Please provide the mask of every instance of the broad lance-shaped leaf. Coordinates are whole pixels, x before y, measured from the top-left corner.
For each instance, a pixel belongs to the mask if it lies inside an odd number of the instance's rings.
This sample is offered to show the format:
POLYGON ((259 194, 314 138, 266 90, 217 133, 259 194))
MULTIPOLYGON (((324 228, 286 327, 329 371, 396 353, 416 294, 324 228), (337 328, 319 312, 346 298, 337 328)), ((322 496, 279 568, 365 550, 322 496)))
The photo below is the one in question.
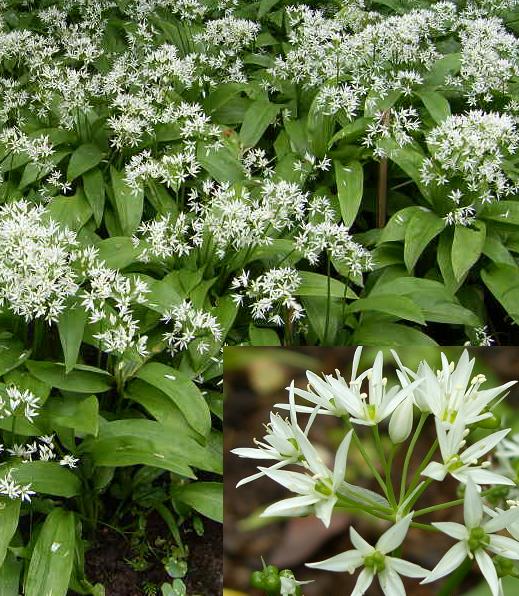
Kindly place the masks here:
POLYGON ((198 512, 205 516, 218 522, 223 523, 223 484, 216 482, 194 482, 182 486, 174 491, 174 499, 177 499, 190 506, 198 512))
POLYGON ((407 269, 412 271, 421 254, 434 237, 438 235, 445 227, 444 221, 435 214, 427 209, 421 209, 414 214, 407 225, 405 234, 404 259, 407 269))
POLYGON ((24 595, 29 596, 66 596, 74 562, 75 536, 76 538, 74 513, 56 507, 47 517, 34 546, 25 583, 24 595))
POLYGON ((80 494, 81 488, 81 482, 78 476, 68 469, 53 461, 35 461, 28 462, 12 467, 12 476, 18 483, 25 484, 31 484, 31 488, 37 493, 61 497, 70 498, 80 494))
POLYGON ((58 325, 58 330, 63 351, 66 373, 71 371, 76 363, 83 337, 84 330, 87 319, 87 311, 80 305, 71 305, 60 314, 58 325))
POLYGON ((103 175, 99 168, 95 168, 83 174, 83 187, 86 198, 92 210, 96 224, 100 225, 103 217, 105 201, 105 185, 103 175))
POLYGON ((103 152, 96 146, 92 144, 84 144, 79 146, 72 155, 68 166, 67 175, 67 180, 71 181, 98 165, 104 156, 103 152))
POLYGON ((440 123, 451 115, 450 105, 447 99, 443 95, 436 91, 422 91, 416 93, 422 101, 424 105, 431 115, 435 122, 440 123))
POLYGON ((191 467, 220 474, 222 470, 222 444, 221 433, 213 431, 201 442, 193 436, 193 432, 187 425, 171 427, 152 420, 140 419, 127 419, 105 423, 100 426, 98 439, 89 438, 81 444, 80 453, 87 452, 98 466, 126 466, 142 464, 168 470, 188 478, 195 478, 191 467))
POLYGON ((245 147, 252 147, 256 145, 269 125, 274 121, 281 107, 264 99, 260 99, 253 102, 247 110, 245 114, 243 122, 239 134, 241 141, 245 147))
POLYGON ((422 309, 414 302, 406 296, 386 294, 382 296, 370 296, 356 300, 347 306, 347 312, 371 312, 369 311, 381 312, 392 315, 399 318, 415 322, 424 325, 425 321, 422 309))
POLYGON ((137 373, 136 376, 159 389, 169 396, 182 413, 191 427, 199 433, 204 436, 209 433, 211 426, 211 418, 209 408, 201 392, 191 380, 181 372, 161 363, 155 362, 151 362, 142 367, 137 373))
POLYGON ((344 166, 338 161, 334 161, 335 173, 340 210, 344 224, 349 227, 352 225, 357 215, 361 202, 363 194, 363 168, 359 161, 353 161, 344 166))
POLYGON ((0 333, 0 376, 1 376, 21 365, 26 359, 30 353, 18 339, 8 332, 0 333))
POLYGON ((100 393, 109 390, 112 386, 112 376, 104 370, 85 365, 77 365, 67 374, 64 364, 44 361, 31 361, 26 362, 27 367, 33 376, 53 387, 67 391, 82 393, 100 393))
POLYGON ((111 167, 111 175, 114 205, 123 234, 129 236, 133 234, 139 225, 142 217, 144 200, 144 191, 141 189, 135 191, 127 185, 124 174, 111 167))
POLYGON ((486 229, 484 222, 476 221, 473 229, 465 226, 456 225, 454 235, 452 246, 451 261, 454 274, 457 280, 460 280, 479 259, 485 243, 486 229))
POLYGON ((18 524, 21 501, 20 499, 11 499, 7 497, 0 496, 0 568, 1 568, 5 558, 9 544, 16 531, 18 524))
POLYGON ((489 290, 500 303, 515 323, 519 324, 519 267, 505 264, 492 264, 487 268, 481 271, 481 276, 483 281, 489 290))

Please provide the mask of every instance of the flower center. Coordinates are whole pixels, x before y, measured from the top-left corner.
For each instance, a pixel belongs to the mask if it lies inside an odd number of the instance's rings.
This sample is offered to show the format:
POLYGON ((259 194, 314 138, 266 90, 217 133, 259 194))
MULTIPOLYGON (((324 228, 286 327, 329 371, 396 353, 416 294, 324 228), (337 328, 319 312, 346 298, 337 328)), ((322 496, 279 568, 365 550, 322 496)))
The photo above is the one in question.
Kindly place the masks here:
POLYGON ((463 462, 461 460, 459 455, 453 455, 446 463, 448 471, 452 472, 458 469, 463 466, 463 462))
POLYGON ((479 527, 471 528, 469 537, 467 542, 469 549, 473 552, 488 545, 490 541, 489 537, 486 533, 483 528, 479 527))
POLYGON ((371 421, 375 421, 376 416, 377 412, 376 405, 372 404, 367 404, 366 407, 367 416, 371 421))
POLYGON ((326 496, 330 496, 333 494, 333 490, 329 484, 322 480, 318 480, 315 485, 314 488, 315 491, 322 494, 326 496))
POLYGON ((364 558, 364 566, 367 568, 372 569, 374 573, 378 573, 382 572, 385 568, 385 558, 384 554, 378 551, 376 551, 371 554, 365 557, 364 558))

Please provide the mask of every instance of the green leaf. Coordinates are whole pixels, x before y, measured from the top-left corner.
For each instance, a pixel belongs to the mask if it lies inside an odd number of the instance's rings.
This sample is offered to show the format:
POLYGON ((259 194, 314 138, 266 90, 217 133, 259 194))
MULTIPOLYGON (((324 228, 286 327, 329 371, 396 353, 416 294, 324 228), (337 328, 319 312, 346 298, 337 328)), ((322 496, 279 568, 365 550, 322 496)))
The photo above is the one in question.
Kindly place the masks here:
POLYGON ((1 568, 7 553, 7 549, 16 531, 18 524, 21 501, 20 499, 11 499, 0 495, 0 568, 1 568))
POLYGON ((87 312, 84 307, 76 304, 65 309, 60 315, 58 322, 58 330, 64 356, 65 370, 67 374, 72 370, 77 361, 87 318, 87 312))
POLYGON ((96 168, 82 175, 83 177, 83 189, 87 200, 93 213, 95 221, 98 227, 100 225, 103 217, 105 201, 105 187, 103 175, 100 169, 96 168))
POLYGON ((435 62, 429 69, 424 79, 424 86, 430 87, 433 86, 438 86, 443 84, 445 79, 448 74, 453 74, 459 71, 461 62, 459 53, 452 53, 444 56, 435 62))
POLYGON ((98 250, 99 258, 104 261, 107 266, 114 269, 123 269, 136 261, 141 249, 134 246, 130 237, 112 237, 102 240, 95 245, 98 250))
POLYGON ((250 324, 249 327, 249 336, 250 342, 252 346, 280 346, 281 344, 279 337, 275 330, 270 328, 260 327, 250 324))
POLYGON ((136 193, 129 187, 125 181, 124 173, 118 171, 113 167, 111 167, 111 175, 114 204, 118 217, 119 222, 124 235, 131 236, 140 224, 143 212, 144 192, 141 188, 136 193))
POLYGON ((422 91, 415 94, 422 100, 424 105, 431 115, 435 122, 440 123, 451 115, 450 105, 447 99, 441 94, 436 91, 422 91))
POLYGON ((125 389, 125 396, 133 401, 142 405, 151 416, 165 426, 178 431, 186 432, 185 419, 181 412, 169 396, 159 389, 139 379, 134 379, 129 383, 125 389))
POLYGON ((434 213, 426 209, 422 209, 416 212, 410 220, 406 228, 405 236, 404 255, 404 261, 408 270, 412 271, 423 251, 433 238, 439 234, 444 229, 445 225, 444 221, 434 213))
POLYGON ((334 162, 339 205, 344 224, 349 227, 353 224, 361 204, 363 193, 363 169, 361 163, 357 161, 353 161, 345 166, 338 161, 334 162))
POLYGON ((403 319, 415 322, 424 325, 425 321, 422 309, 409 298, 405 296, 386 294, 382 296, 373 296, 359 299, 347 306, 347 312, 366 312, 373 311, 385 313, 403 319))
POLYGON ((67 391, 82 393, 100 393, 109 390, 112 386, 112 378, 108 373, 103 370, 88 366, 82 365, 76 365, 71 372, 67 374, 64 364, 42 361, 27 361, 26 365, 33 376, 53 387, 67 391))
POLYGON ((232 183, 240 181, 244 178, 244 173, 242 165, 236 156, 232 154, 228 147, 224 147, 216 151, 207 147, 200 143, 197 148, 197 160, 204 169, 214 178, 219 182, 223 183, 227 182, 232 183))
POLYGON ((67 180, 72 181, 81 175, 95 167, 104 158, 104 153, 96 146, 92 144, 83 144, 76 149, 72 155, 68 166, 67 175, 67 180))
POLYGON ((296 295, 303 296, 328 296, 328 283, 329 285, 329 292, 331 297, 342 298, 349 295, 347 292, 347 287, 341 282, 333 278, 328 279, 328 276, 308 271, 299 271, 298 273, 301 279, 301 283, 295 292, 296 295))
POLYGON ((0 377, 9 371, 21 365, 26 359, 30 355, 30 351, 26 350, 23 344, 11 334, 7 332, 0 332, 0 377))
POLYGON ((54 496, 69 498, 76 496, 81 493, 81 481, 72 471, 60 465, 56 462, 48 461, 34 461, 21 463, 11 469, 13 478, 18 482, 24 484, 31 484, 31 488, 38 493, 46 494, 54 496))
POLYGON ((180 487, 174 491, 174 498, 177 499, 190 506, 198 512, 203 515, 218 522, 223 523, 223 484, 216 482, 193 482, 180 487))
POLYGON ((486 205, 479 215, 480 218, 495 221, 502 223, 514 225, 519 225, 519 201, 498 201, 487 205, 486 205))
POLYGON ((3 564, 4 565, 0 565, 0 585, 2 590, 1 593, 2 596, 19 596, 20 593, 19 588, 20 576, 22 568, 22 560, 17 558, 12 552, 8 552, 3 564))
POLYGON ((372 290, 369 296, 395 294, 407 296, 421 308, 426 321, 466 325, 474 327, 480 324, 478 317, 471 311, 461 306, 443 284, 433 280, 405 276, 394 278, 389 277, 379 282, 372 290))
POLYGON ((377 244, 381 244, 386 242, 403 241, 405 238, 406 229, 409 222, 416 214, 423 210, 423 208, 418 206, 411 206, 400 210, 394 214, 392 216, 386 224, 381 234, 377 244))
POLYGON ((519 322, 519 268, 516 266, 501 264, 492 264, 487 268, 481 271, 481 276, 483 281, 490 291, 503 307, 517 325, 519 322))
POLYGON ((41 415, 42 420, 48 420, 52 428, 59 426, 73 429, 76 435, 97 435, 99 419, 98 414, 99 405, 96 396, 80 397, 75 397, 68 395, 67 397, 53 396, 46 403, 45 410, 41 415))
POLYGON ((332 138, 335 127, 335 116, 323 114, 322 110, 318 103, 317 95, 312 102, 308 113, 306 125, 308 137, 312 154, 321 159, 326 155, 331 137, 332 138))
POLYGON ((485 242, 486 232, 486 228, 484 222, 478 220, 474 225, 475 229, 464 226, 456 225, 455 228, 451 257, 453 271, 457 280, 460 280, 479 259, 485 242))
POLYGON ((34 547, 29 566, 25 583, 25 596, 66 596, 73 567, 76 532, 75 527, 75 514, 57 507, 47 516, 34 547))
POLYGON ((151 362, 142 367, 137 373, 136 376, 164 392, 175 404, 180 410, 192 428, 204 436, 209 433, 211 425, 211 420, 209 408, 200 391, 194 383, 181 372, 161 363, 155 362, 151 362))
POLYGON ((75 231, 79 231, 88 221, 92 215, 92 210, 81 189, 78 189, 75 195, 68 197, 54 197, 47 207, 47 211, 51 219, 75 231))
POLYGON ((281 107, 263 99, 259 99, 252 102, 245 114, 239 135, 242 143, 245 147, 254 147, 258 142, 268 127, 275 119, 281 107))
POLYGON ((142 419, 127 419, 105 423, 100 426, 98 438, 84 440, 80 450, 89 453, 94 459, 96 464, 102 466, 125 466, 143 464, 165 469, 189 478, 194 478, 190 465, 214 473, 222 473, 222 434, 212 431, 203 445, 192 436, 192 432, 187 425, 173 429, 158 422, 142 419))
POLYGON ((423 345, 436 346, 436 342, 428 336, 420 331, 411 327, 397 323, 385 322, 378 320, 363 323, 363 324, 356 329, 352 339, 353 344, 379 347, 384 346, 402 346, 406 347, 423 345))
POLYGON ((452 257, 451 259, 453 236, 452 231, 449 229, 443 232, 440 236, 438 244, 437 256, 437 260, 445 286, 451 294, 455 294, 463 283, 461 281, 456 279, 452 266, 452 257))

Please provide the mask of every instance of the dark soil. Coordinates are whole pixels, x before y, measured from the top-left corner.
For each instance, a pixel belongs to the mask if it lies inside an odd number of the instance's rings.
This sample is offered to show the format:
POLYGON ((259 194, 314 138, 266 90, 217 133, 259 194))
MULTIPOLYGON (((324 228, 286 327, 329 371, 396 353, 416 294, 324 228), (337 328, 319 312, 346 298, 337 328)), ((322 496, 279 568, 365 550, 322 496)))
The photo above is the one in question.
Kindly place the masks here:
MULTIPOLYGON (((166 572, 160 560, 150 560, 151 565, 146 571, 137 572, 126 562, 132 558, 130 542, 118 533, 104 527, 100 532, 100 539, 86 554, 86 575, 92 584, 101 583, 105 588, 107 596, 140 596, 144 594, 143 585, 147 582, 157 585, 159 595, 161 583, 173 581, 166 572)), ((199 536, 192 530, 186 530, 183 534, 184 543, 189 547, 188 574, 184 579, 187 589, 187 593, 191 596, 199 595, 218 596, 222 593, 223 579, 222 544, 222 525, 208 520, 204 520, 204 536, 199 536)), ((160 517, 152 515, 148 521, 147 539, 152 545, 158 537, 168 538, 168 529, 160 517)))

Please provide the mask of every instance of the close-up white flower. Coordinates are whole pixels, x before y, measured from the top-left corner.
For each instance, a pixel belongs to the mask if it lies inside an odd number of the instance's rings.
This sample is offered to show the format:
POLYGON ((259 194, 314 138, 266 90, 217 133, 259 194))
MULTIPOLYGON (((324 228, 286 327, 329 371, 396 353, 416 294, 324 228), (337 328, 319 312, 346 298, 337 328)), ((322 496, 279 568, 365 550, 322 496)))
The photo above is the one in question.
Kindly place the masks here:
POLYGON ((362 596, 368 589, 376 576, 383 592, 387 596, 400 596, 406 594, 400 575, 415 578, 425 577, 429 572, 421 566, 398 557, 388 555, 400 546, 405 539, 412 517, 412 512, 384 532, 373 546, 364 540, 353 527, 350 527, 350 538, 354 549, 341 553, 321 562, 307 563, 308 567, 336 572, 343 572, 354 573, 358 568, 363 567, 351 595, 362 596))

